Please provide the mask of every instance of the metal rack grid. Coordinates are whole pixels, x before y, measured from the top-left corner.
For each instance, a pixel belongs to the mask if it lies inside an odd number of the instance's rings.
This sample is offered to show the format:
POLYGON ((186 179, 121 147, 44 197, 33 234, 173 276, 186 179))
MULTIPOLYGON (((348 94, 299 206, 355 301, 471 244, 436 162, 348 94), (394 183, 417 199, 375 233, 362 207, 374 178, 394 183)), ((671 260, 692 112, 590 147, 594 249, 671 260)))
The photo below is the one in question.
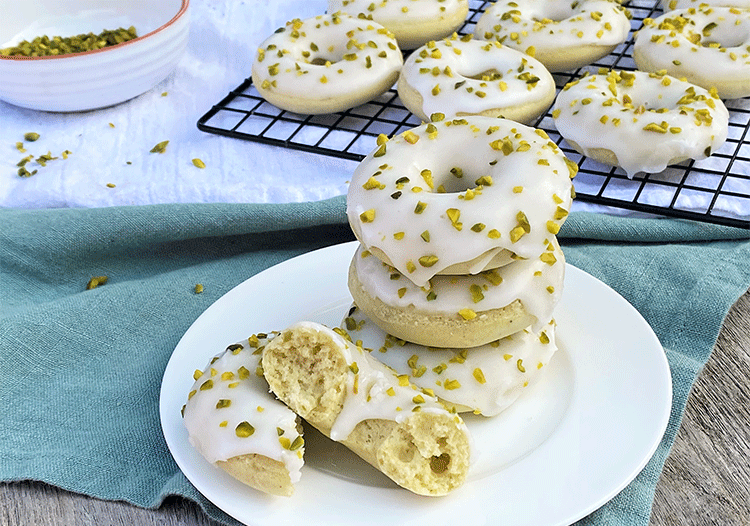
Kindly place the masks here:
MULTIPOLYGON (((571 160, 578 162, 579 172, 575 180, 577 200, 628 210, 750 229, 750 98, 725 102, 730 111, 729 133, 726 143, 709 158, 702 161, 690 161, 672 166, 657 174, 639 174, 630 180, 621 169, 607 166, 582 156, 568 145, 556 130, 550 112, 541 116, 533 125, 546 131, 571 160)), ((357 161, 363 159, 372 149, 379 134, 393 136, 419 124, 420 120, 403 107, 394 88, 366 104, 340 113, 317 115, 302 115, 281 110, 264 101, 248 78, 199 119, 197 127, 206 132, 357 161)), ((635 66, 632 56, 633 40, 631 31, 630 38, 607 56, 586 67, 575 71, 553 75, 558 89, 586 73, 611 68, 633 70, 635 66)), ((640 28, 645 18, 661 15, 657 0, 631 0, 623 4, 631 11, 634 31, 640 28)), ((469 16, 458 33, 465 34, 472 33, 476 24, 490 1, 470 0, 469 16)))

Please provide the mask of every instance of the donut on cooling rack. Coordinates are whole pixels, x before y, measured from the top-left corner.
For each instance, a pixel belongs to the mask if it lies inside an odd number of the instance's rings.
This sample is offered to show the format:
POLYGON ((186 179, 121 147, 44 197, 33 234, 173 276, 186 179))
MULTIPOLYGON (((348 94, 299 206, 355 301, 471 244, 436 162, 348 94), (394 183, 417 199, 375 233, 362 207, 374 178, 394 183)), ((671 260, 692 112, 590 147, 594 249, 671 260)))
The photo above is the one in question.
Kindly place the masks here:
POLYGON ((565 260, 554 236, 548 233, 545 250, 539 257, 515 261, 501 267, 471 275, 434 275, 425 286, 417 286, 406 276, 377 258, 360 246, 350 265, 348 285, 355 303, 368 317, 389 334, 413 343, 433 347, 469 348, 489 343, 531 326, 538 332, 552 317, 552 313, 562 294, 565 260))
POLYGON ((188 399, 183 409, 183 420, 190 442, 206 460, 215 464, 239 480, 258 490, 275 495, 290 496, 300 478, 300 470, 303 464, 304 439, 301 434, 302 430, 298 416, 268 393, 268 383, 255 373, 260 364, 261 351, 268 340, 268 334, 259 334, 229 346, 202 370, 197 370, 194 376, 195 382, 188 395, 188 399))
POLYGON ((401 49, 408 50, 416 48, 431 40, 437 40, 448 36, 455 31, 464 23, 468 13, 468 0, 328 0, 328 12, 342 11, 372 20, 384 26, 394 34, 401 49))
POLYGON ((343 13, 334 13, 303 20, 296 19, 289 22, 264 41, 259 48, 251 70, 254 85, 264 99, 282 109, 303 114, 317 114, 341 111, 363 104, 389 89, 395 83, 404 60, 393 34, 375 22, 355 18, 343 13))
POLYGON ((387 365, 416 385, 433 393, 440 399, 460 412, 472 412, 486 416, 495 416, 510 406, 524 390, 542 376, 542 372, 557 350, 555 342, 555 321, 550 321, 537 331, 527 328, 501 339, 482 346, 465 349, 427 347, 411 343, 388 334, 375 324, 355 305, 343 321, 341 329, 346 330, 352 341, 360 341, 375 359, 387 365))
POLYGON ((536 258, 546 252, 549 233, 556 234, 570 209, 572 188, 570 179, 577 172, 577 165, 568 160, 546 133, 509 120, 479 116, 426 123, 389 139, 383 135, 378 138, 379 145, 355 168, 347 196, 347 212, 350 225, 357 238, 370 251, 421 288, 437 273, 461 274, 475 273, 507 263, 511 257, 536 258))
POLYGON ((728 99, 750 96, 750 10, 726 7, 712 7, 705 3, 699 6, 671 11, 655 19, 646 18, 635 37, 633 57, 638 68, 645 71, 662 71, 679 78, 684 77, 689 81, 707 89, 714 86, 721 98, 728 99))
POLYGON ((565 86, 558 96, 552 114, 557 129, 570 145, 584 155, 609 165, 622 167, 631 179, 638 172, 660 173, 667 165, 690 159, 704 159, 723 145, 728 133, 728 112, 715 90, 709 91, 685 81, 666 75, 636 71, 612 71, 607 74, 586 76, 565 86))
POLYGON ((612 0, 584 0, 573 2, 554 0, 499 0, 485 11, 476 26, 474 34, 479 39, 494 40, 534 56, 552 72, 568 71, 587 65, 608 54, 618 45, 626 40, 631 27, 627 12, 617 3, 612 0))
POLYGON ((555 97, 555 85, 553 77, 539 61, 519 51, 493 41, 475 40, 469 35, 459 37, 454 33, 450 38, 430 42, 413 52, 405 62, 398 80, 398 94, 405 107, 426 122, 433 113, 441 113, 450 118, 468 115, 483 115, 493 117, 501 117, 528 124, 549 108, 555 97))

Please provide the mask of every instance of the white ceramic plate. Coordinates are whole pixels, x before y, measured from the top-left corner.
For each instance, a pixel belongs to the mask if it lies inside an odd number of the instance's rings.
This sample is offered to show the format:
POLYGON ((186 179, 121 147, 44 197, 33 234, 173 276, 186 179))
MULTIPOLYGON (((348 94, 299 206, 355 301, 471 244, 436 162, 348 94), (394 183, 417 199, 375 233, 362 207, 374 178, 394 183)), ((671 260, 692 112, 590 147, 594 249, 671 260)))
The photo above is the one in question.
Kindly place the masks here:
POLYGON ((664 351, 649 325, 629 303, 606 285, 577 268, 567 265, 564 295, 555 312, 559 350, 546 369, 546 376, 530 387, 514 405, 497 417, 466 416, 474 441, 474 462, 467 483, 445 498, 420 497, 403 490, 343 447, 306 428, 306 464, 293 497, 270 497, 248 488, 204 460, 190 445, 179 413, 193 382, 192 374, 228 345, 257 332, 280 330, 298 320, 310 320, 338 326, 351 301, 346 284, 347 269, 357 244, 347 243, 312 252, 273 267, 236 286, 204 312, 180 340, 164 372, 160 404, 162 427, 170 451, 186 476, 203 495, 230 515, 248 525, 329 525, 353 519, 360 525, 404 524, 415 525, 454 524, 483 524, 523 526, 568 525, 597 509, 618 493, 639 473, 655 451, 666 427, 671 407, 671 378, 664 351))

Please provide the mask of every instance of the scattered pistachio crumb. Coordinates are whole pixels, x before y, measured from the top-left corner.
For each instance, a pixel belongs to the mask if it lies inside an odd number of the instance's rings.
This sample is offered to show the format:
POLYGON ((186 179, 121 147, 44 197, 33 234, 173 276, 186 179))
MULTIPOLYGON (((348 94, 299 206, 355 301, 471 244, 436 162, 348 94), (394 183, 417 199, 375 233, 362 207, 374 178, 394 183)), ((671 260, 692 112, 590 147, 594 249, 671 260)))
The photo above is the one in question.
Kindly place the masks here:
POLYGON ((108 280, 108 276, 98 276, 96 277, 92 277, 88 282, 86 286, 86 290, 90 290, 98 287, 98 286, 106 284, 108 280))
POLYGON ((192 164, 196 167, 202 169, 203 169, 206 167, 204 162, 200 159, 199 158, 196 158, 192 159, 192 164))
POLYGON ((168 140, 157 143, 150 151, 150 153, 157 153, 161 154, 164 153, 169 142, 168 140))
POLYGON ((194 290, 195 294, 201 294, 204 290, 204 288, 202 284, 199 283, 195 285, 194 290))

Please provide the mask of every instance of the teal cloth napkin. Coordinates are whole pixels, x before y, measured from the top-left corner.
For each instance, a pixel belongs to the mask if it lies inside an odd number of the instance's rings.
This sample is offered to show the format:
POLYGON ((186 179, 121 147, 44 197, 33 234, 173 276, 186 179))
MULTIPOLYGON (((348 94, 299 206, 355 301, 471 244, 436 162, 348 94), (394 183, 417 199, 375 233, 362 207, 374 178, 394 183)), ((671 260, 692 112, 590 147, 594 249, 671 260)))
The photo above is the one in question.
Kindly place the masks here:
MULTIPOLYGON (((252 275, 286 259, 317 248, 353 239, 345 218, 343 197, 314 203, 275 205, 164 205, 92 209, 0 210, 0 415, 0 481, 38 480, 93 497, 126 501, 142 507, 157 508, 167 496, 178 495, 197 501, 209 516, 228 525, 235 522, 200 495, 181 474, 166 447, 159 425, 158 402, 161 378, 172 350, 193 321, 223 294, 252 275), (86 283, 94 276, 108 276, 107 284, 86 291, 86 283), (205 287, 200 295, 194 292, 198 282, 205 287)), ((675 220, 626 218, 574 212, 560 235, 568 262, 603 280, 631 302, 651 324, 666 350, 674 381, 674 405, 668 429, 657 451, 643 472, 609 503, 579 523, 587 525, 647 525, 656 484, 678 428, 692 383, 708 358, 729 307, 750 287, 750 231, 675 220)))

